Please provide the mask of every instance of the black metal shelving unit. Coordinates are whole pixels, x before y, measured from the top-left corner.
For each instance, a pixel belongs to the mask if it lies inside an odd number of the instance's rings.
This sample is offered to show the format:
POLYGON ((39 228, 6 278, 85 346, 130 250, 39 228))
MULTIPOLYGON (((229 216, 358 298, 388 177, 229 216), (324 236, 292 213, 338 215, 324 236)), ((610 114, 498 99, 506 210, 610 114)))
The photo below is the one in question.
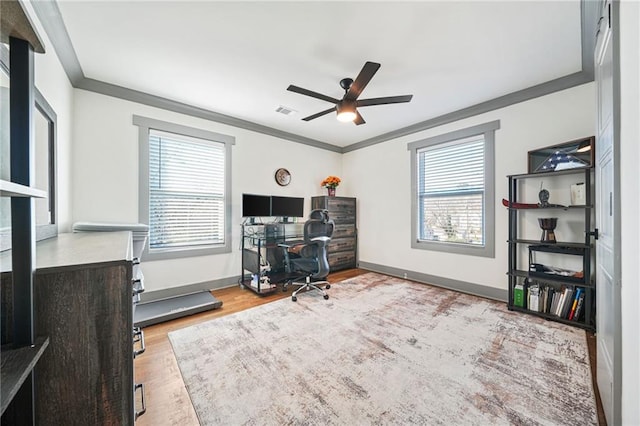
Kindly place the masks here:
POLYGON ((3 41, 8 40, 10 73, 9 122, 10 180, 0 180, 0 197, 11 197, 11 252, 12 304, 11 317, 4 315, 2 327, 10 338, 3 337, 3 344, 0 350, 1 366, 1 404, 2 424, 28 425, 35 424, 34 407, 34 368, 49 345, 49 338, 45 336, 36 337, 34 326, 33 289, 35 266, 35 247, 34 198, 47 197, 46 192, 33 188, 31 169, 34 157, 32 136, 34 103, 34 52, 44 53, 44 48, 21 5, 16 1, 4 1, 0 11, 10 18, 2 20, 1 32, 3 41), (10 327, 4 321, 11 323, 10 327))
POLYGON ((597 239, 597 230, 592 230, 592 217, 593 213, 592 194, 594 190, 592 186, 592 168, 584 168, 542 173, 509 175, 509 207, 519 202, 518 191, 523 180, 535 178, 551 179, 566 175, 577 175, 583 177, 585 188, 585 205, 539 207, 534 209, 528 208, 508 207, 508 224, 509 228, 508 239, 508 309, 593 331, 595 331, 595 298, 596 284, 592 274, 592 265, 594 249, 592 238, 597 239), (519 222, 523 214, 533 214, 552 211, 556 214, 572 210, 583 210, 584 238, 583 242, 560 242, 552 243, 520 238, 519 233, 519 222), (548 312, 539 312, 528 308, 527 284, 536 283, 559 290, 569 288, 574 291, 579 287, 584 294, 583 309, 579 318, 570 319, 548 312), (531 266, 536 253, 547 253, 560 256, 578 256, 582 258, 582 276, 566 276, 534 270, 531 266), (514 304, 514 288, 518 285, 524 286, 524 302, 522 307, 514 304), (526 248, 530 264, 525 267, 518 265, 518 259, 526 248))

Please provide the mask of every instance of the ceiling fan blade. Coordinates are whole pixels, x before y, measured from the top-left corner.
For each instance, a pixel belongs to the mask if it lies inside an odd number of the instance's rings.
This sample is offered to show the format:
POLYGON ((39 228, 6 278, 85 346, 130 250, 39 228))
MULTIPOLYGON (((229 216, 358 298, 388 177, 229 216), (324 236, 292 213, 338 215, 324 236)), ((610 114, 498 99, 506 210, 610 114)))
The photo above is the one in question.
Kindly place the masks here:
POLYGON ((356 103, 358 107, 387 104, 402 103, 410 102, 413 95, 406 95, 402 96, 398 96, 375 98, 365 99, 361 100, 357 100, 356 103))
POLYGON ((356 112, 356 117, 353 122, 357 125, 365 124, 366 123, 365 121, 358 111, 356 109, 355 114, 356 112))
POLYGON ((350 87, 344 98, 346 100, 355 101, 358 97, 381 66, 379 63, 376 63, 367 61, 357 77, 350 87))
POLYGON ((290 85, 286 90, 290 91, 322 100, 336 104, 339 100, 319 93, 306 89, 294 85, 290 85))
POLYGON ((308 121, 315 119, 332 112, 336 111, 336 108, 334 107, 328 109, 323 111, 304 118, 301 120, 308 121))

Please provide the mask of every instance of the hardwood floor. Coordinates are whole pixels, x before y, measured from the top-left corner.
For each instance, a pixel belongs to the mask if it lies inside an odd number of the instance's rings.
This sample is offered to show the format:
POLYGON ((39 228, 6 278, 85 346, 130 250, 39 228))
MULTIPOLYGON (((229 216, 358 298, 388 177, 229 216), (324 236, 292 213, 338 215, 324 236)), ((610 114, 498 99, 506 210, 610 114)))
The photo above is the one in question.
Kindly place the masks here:
MULTIPOLYGON (((146 352, 135 360, 135 374, 137 383, 144 383, 147 412, 137 420, 136 425, 141 426, 179 425, 184 426, 199 425, 198 420, 186 389, 168 338, 169 332, 254 307, 290 296, 291 290, 284 292, 278 291, 266 296, 260 296, 248 290, 235 286, 211 292, 215 297, 223 302, 222 308, 147 327, 143 330, 145 334, 146 352)), ((328 279, 331 284, 368 272, 360 269, 354 269, 330 274, 328 279)), ((595 338, 593 334, 587 334, 587 341, 589 348, 592 371, 592 375, 595 379, 595 338)), ((599 426, 606 426, 599 396, 596 391, 598 410, 599 426)), ((594 379, 594 389, 598 388, 594 379)))

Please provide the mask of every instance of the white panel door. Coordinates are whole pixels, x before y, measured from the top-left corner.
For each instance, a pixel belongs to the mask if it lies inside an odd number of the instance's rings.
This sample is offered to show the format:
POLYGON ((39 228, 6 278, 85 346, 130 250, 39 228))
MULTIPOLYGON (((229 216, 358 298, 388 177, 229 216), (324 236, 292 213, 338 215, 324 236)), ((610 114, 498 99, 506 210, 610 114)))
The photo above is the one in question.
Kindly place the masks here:
POLYGON ((597 92, 596 179, 596 225, 599 235, 596 246, 596 321, 597 343, 597 381, 605 414, 608 424, 619 424, 619 402, 615 390, 620 384, 616 382, 616 368, 621 368, 617 364, 620 330, 620 283, 616 266, 616 259, 618 247, 615 227, 616 219, 619 215, 616 211, 617 189, 615 182, 616 169, 620 166, 616 163, 614 136, 614 118, 613 51, 612 32, 610 14, 610 2, 606 1, 604 6, 602 19, 600 20, 595 52, 595 76, 597 92))

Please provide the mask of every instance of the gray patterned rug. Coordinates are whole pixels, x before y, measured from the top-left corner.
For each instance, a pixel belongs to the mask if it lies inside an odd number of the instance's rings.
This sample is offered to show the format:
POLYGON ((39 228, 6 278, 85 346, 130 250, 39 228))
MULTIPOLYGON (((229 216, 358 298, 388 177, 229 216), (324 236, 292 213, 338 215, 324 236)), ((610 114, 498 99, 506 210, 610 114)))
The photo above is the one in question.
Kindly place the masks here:
POLYGON ((284 299, 173 332, 169 336, 188 391, 202 425, 269 425, 292 424, 318 425, 405 424, 469 424, 586 425, 598 423, 584 331, 533 317, 507 311, 505 304, 373 273, 369 273, 332 285, 328 302, 318 294, 300 294, 297 303, 284 299))

